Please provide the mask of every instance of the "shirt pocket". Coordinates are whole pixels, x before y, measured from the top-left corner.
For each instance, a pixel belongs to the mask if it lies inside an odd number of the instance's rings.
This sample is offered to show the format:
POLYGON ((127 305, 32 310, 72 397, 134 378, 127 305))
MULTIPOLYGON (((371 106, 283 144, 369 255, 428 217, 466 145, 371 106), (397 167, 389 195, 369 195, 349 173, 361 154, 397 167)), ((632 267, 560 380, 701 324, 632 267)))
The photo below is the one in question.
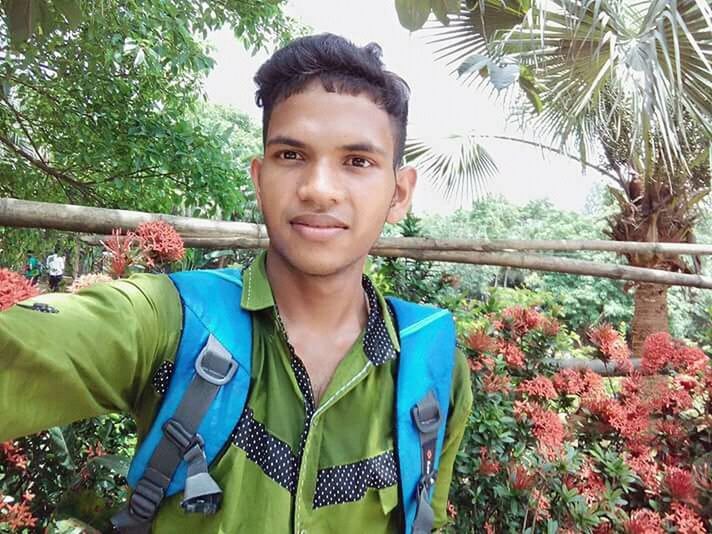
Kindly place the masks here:
POLYGON ((388 515, 395 509, 398 504, 399 496, 398 485, 396 484, 378 490, 378 493, 382 509, 384 515, 388 515))

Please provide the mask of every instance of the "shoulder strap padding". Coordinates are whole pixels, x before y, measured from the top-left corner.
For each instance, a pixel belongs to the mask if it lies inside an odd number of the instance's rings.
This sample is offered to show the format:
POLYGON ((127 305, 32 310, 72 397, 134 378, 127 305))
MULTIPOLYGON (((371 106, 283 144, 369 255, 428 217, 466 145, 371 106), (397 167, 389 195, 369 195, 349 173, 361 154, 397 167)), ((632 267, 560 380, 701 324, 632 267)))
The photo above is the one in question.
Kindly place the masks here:
POLYGON ((406 534, 411 534, 418 506, 417 489, 422 474, 421 465, 421 447, 420 436, 412 416, 412 409, 430 394, 434 395, 439 405, 441 421, 437 436, 434 459, 434 470, 438 469, 444 438, 448 412, 455 356, 455 329, 452 315, 447 311, 432 306, 420 305, 393 298, 388 298, 395 312, 400 335, 401 349, 399 358, 396 388, 396 438, 401 484, 401 500, 404 510, 406 534))
MULTIPOLYGON (((198 429, 205 442, 205 453, 208 464, 212 462, 222 450, 241 415, 245 405, 250 384, 252 345, 252 320, 250 312, 241 308, 242 283, 240 271, 233 269, 186 271, 169 275, 180 295, 183 311, 183 321, 181 337, 174 364, 173 374, 157 415, 146 437, 141 444, 132 462, 128 477, 129 483, 133 486, 139 480, 163 434, 162 427, 174 414, 195 373, 195 360, 207 342, 210 335, 214 336, 238 363, 238 368, 232 380, 221 387, 198 429)), ((184 488, 187 472, 187 464, 183 460, 176 471, 166 492, 168 496, 178 493, 184 488)))

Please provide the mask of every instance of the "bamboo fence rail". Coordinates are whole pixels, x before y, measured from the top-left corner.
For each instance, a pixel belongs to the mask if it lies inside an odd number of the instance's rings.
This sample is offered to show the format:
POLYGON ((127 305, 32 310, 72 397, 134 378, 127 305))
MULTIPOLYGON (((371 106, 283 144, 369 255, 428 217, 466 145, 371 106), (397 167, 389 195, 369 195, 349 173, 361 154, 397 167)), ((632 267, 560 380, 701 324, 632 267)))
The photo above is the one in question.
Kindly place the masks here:
MULTIPOLYGON (((510 251, 544 250, 557 251, 591 250, 674 255, 684 254, 699 255, 712 254, 712 244, 638 243, 605 241, 481 240, 444 240, 425 238, 389 238, 378 240, 371 252, 375 255, 393 257, 405 257, 422 260, 501 266, 669 285, 677 285, 712 289, 712 277, 574 259, 563 257, 515 253, 510 251)), ((221 221, 130 211, 36 202, 6 198, 0 200, 0 225, 19 227, 49 228, 68 231, 101 234, 108 234, 114 228, 132 229, 145 221, 164 220, 172 224, 183 237, 187 246, 211 249, 230 248, 265 248, 269 242, 264 226, 250 223, 221 221)), ((98 245, 105 235, 84 236, 85 242, 98 245)))

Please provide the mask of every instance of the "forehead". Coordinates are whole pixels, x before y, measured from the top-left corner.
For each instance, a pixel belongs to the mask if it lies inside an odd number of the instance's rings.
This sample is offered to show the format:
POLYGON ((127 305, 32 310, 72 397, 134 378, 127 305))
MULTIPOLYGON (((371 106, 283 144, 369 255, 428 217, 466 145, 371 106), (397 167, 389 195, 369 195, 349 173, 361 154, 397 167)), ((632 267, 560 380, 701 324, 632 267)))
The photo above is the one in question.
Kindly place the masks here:
POLYGON ((279 136, 285 136, 300 140, 308 145, 331 146, 340 146, 363 142, 370 142, 392 155, 394 150, 393 125, 389 114, 365 94, 353 95, 326 91, 318 81, 311 84, 303 91, 293 95, 280 102, 273 108, 268 125, 267 139, 279 136))

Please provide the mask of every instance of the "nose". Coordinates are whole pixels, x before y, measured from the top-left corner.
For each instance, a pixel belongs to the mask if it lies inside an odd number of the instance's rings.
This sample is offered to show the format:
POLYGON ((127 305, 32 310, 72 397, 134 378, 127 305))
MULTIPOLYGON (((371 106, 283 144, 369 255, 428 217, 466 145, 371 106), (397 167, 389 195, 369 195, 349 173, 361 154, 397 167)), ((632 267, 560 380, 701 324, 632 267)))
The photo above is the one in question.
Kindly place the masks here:
POLYGON ((317 206, 327 206, 338 203, 344 199, 346 195, 343 182, 340 177, 337 169, 325 161, 318 161, 308 167, 298 188, 297 195, 304 203, 311 203, 317 206))

